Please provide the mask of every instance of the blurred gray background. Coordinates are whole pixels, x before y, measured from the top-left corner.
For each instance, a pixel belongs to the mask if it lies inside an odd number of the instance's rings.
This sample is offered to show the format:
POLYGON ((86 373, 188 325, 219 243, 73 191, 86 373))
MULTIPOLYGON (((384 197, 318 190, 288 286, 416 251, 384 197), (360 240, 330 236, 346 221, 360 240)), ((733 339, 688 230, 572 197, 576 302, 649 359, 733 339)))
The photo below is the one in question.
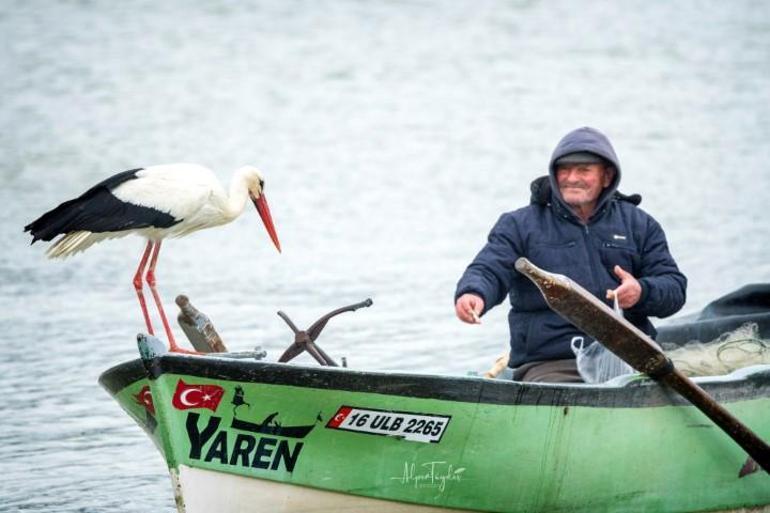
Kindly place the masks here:
POLYGON ((507 344, 506 307, 495 309, 480 326, 461 325, 453 316, 453 287, 500 213, 527 204, 530 180, 545 173, 551 149, 568 130, 589 124, 610 136, 625 170, 620 190, 644 196, 642 207, 663 224, 673 254, 690 280, 685 314, 744 284, 770 280, 770 226, 765 217, 770 188, 770 3, 759 1, 435 1, 95 2, 43 0, 0 4, 1 59, 0 160, 0 236, 5 244, 0 255, 0 383, 5 397, 0 403, 0 511, 119 512, 174 511, 171 488, 164 463, 150 442, 95 382, 103 369, 136 356, 134 335, 144 328, 131 280, 145 242, 134 237, 108 242, 66 261, 46 261, 42 244, 30 247, 23 225, 117 171, 153 164, 190 161, 208 165, 227 183, 234 168, 248 162, 263 170, 273 215, 284 250, 279 256, 251 208, 234 224, 165 243, 158 270, 159 289, 170 312, 175 294, 185 293, 211 317, 232 350, 246 350, 261 344, 274 360, 293 338, 275 312, 280 308, 305 327, 327 310, 371 297, 375 306, 333 320, 319 342, 326 351, 358 368, 455 373, 485 369, 507 344))

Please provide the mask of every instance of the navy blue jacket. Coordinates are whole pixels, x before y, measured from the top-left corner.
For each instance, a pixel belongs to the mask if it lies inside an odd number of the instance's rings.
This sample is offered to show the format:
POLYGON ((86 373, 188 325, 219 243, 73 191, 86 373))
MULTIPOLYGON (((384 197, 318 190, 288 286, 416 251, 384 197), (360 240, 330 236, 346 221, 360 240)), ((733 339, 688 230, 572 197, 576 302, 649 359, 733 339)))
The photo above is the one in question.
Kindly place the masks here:
POLYGON ((490 232, 487 243, 468 267, 458 283, 454 300, 467 292, 483 297, 486 311, 498 304, 508 295, 512 306, 509 315, 511 354, 508 366, 514 367, 533 361, 574 358, 570 345, 571 337, 584 334, 549 308, 538 289, 513 267, 516 259, 523 256, 545 270, 566 275, 605 302, 606 291, 617 287, 620 282, 612 270, 617 264, 638 279, 643 290, 640 301, 625 312, 625 318, 653 338, 657 334, 647 316, 665 317, 676 313, 685 303, 687 281, 670 254, 664 233, 657 221, 637 206, 640 196, 625 196, 617 192, 621 167, 609 141, 600 131, 585 127, 567 134, 556 147, 551 158, 549 175, 533 182, 531 205, 502 215, 490 232), (554 162, 563 155, 580 151, 587 151, 600 155, 616 167, 615 180, 602 193, 593 214, 585 225, 562 199, 556 182, 554 162))

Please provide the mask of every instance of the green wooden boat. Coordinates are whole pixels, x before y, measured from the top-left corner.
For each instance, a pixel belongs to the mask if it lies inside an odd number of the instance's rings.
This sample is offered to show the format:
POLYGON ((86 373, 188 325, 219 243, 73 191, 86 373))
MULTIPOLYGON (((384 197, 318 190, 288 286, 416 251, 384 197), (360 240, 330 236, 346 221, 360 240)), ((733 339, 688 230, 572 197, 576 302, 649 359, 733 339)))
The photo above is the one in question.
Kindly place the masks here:
MULTIPOLYGON (((393 372, 365 372, 337 367, 313 367, 215 355, 191 356, 166 353, 159 340, 140 335, 141 358, 115 366, 102 375, 99 381, 149 436, 168 462, 179 512, 280 512, 401 511, 580 512, 633 512, 770 511, 770 475, 755 466, 739 446, 695 408, 670 391, 639 375, 624 376, 602 385, 521 383, 503 379, 393 372)), ((696 379, 700 386, 762 438, 770 439, 770 365, 748 367, 725 376, 696 379)))

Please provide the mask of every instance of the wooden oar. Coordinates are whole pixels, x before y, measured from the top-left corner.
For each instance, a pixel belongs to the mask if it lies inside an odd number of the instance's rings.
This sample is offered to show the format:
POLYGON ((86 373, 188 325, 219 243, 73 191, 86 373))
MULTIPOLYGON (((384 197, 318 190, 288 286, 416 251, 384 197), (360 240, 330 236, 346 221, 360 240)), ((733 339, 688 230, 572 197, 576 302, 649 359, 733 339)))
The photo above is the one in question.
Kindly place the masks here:
POLYGON ((639 371, 672 388, 700 410, 746 451, 765 471, 770 473, 770 446, 719 404, 701 388, 677 369, 670 360, 647 335, 624 319, 616 315, 607 305, 565 276, 547 272, 537 267, 525 258, 519 258, 515 264, 516 269, 530 279, 539 289, 550 307, 581 330, 598 340, 608 349, 639 371))

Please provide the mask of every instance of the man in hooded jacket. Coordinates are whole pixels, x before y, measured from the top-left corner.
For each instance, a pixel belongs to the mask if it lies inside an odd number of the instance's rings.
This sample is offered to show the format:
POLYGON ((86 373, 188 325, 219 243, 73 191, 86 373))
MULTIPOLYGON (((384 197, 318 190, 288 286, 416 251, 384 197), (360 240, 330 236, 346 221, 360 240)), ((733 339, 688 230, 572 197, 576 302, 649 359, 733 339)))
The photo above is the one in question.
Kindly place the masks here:
POLYGON ((509 295, 510 356, 508 365, 514 369, 514 379, 524 381, 581 381, 570 344, 573 337, 586 335, 549 308, 538 289, 513 267, 516 259, 523 256, 545 270, 566 275, 590 292, 611 304, 616 298, 627 320, 654 339, 656 332, 648 316, 667 317, 678 311, 685 302, 687 281, 670 254, 664 233, 658 222, 638 207, 642 197, 637 195, 625 196, 617 191, 622 171, 618 159, 607 137, 596 129, 585 127, 569 132, 558 144, 551 157, 548 177, 539 178, 532 183, 531 205, 502 215, 490 232, 487 243, 468 267, 458 283, 455 295, 456 315, 466 323, 478 323, 481 316, 509 295))

